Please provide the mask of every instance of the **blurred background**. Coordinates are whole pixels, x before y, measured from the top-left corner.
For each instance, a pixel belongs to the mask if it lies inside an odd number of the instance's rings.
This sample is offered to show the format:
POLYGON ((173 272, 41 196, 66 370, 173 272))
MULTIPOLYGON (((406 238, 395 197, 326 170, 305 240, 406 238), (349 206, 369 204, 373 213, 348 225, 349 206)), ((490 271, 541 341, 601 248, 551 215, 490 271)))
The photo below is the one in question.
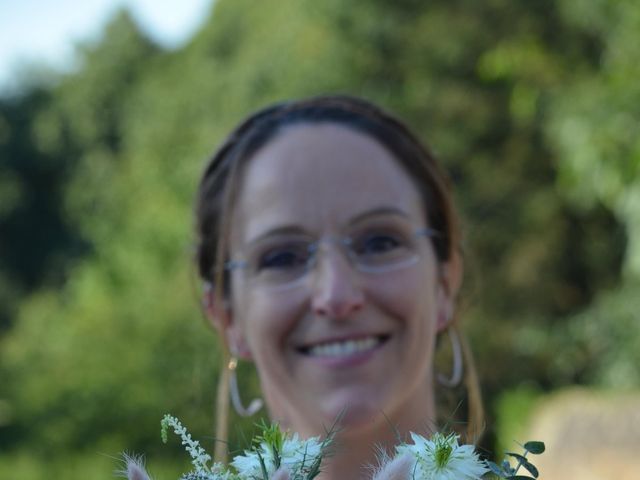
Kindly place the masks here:
MULTIPOLYGON (((178 441, 160 444, 159 422, 164 413, 177 414, 207 449, 213 449, 213 407, 219 360, 216 339, 200 313, 200 287, 192 262, 192 202, 203 164, 227 132, 249 112, 272 101, 330 92, 350 93, 368 98, 397 113, 431 146, 451 174, 464 223, 467 274, 461 316, 476 355, 488 417, 482 448, 499 453, 535 436, 549 445, 540 478, 629 479, 640 445, 640 5, 636 0, 432 0, 273 1, 229 0, 181 2, 181 10, 167 10, 170 2, 104 2, 85 17, 80 4, 65 8, 64 2, 0 0, 0 25, 3 41, 0 88, 0 479, 111 479, 121 451, 144 452, 157 479, 171 479, 190 467, 178 441), (7 64, 11 46, 34 45, 39 53, 7 64), (50 29, 65 30, 65 44, 42 36, 50 29)), ((232 450, 244 447, 255 422, 233 419, 232 450)), ((243 364, 240 378, 244 397, 257 392, 255 373, 243 364)), ((437 365, 449 366, 444 342, 437 365)))

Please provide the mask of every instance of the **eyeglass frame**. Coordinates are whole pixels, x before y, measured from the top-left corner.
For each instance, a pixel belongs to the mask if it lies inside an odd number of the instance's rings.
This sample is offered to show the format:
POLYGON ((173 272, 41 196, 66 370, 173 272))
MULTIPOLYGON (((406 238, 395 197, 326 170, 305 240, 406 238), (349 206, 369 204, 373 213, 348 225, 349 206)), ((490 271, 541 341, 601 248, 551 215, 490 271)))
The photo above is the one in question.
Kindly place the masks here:
MULTIPOLYGON (((313 270, 317 263, 318 253, 321 244, 326 242, 341 245, 347 259, 354 269, 362 273, 371 273, 375 274, 384 273, 400 269, 413 263, 420 256, 418 255, 408 263, 400 263, 389 268, 368 268, 359 263, 357 259, 353 257, 354 253, 350 246, 353 242, 352 237, 348 235, 344 236, 338 235, 325 235, 308 244, 307 248, 309 252, 309 256, 304 266, 301 276, 278 286, 274 286, 267 288, 271 291, 287 290, 296 286, 299 282, 305 278, 306 274, 313 270)), ((248 260, 239 259, 241 260, 230 260, 224 263, 224 270, 229 272, 246 269, 250 266, 248 260)), ((418 228, 413 233, 412 237, 424 237, 428 238, 441 237, 442 233, 430 227, 418 228)))

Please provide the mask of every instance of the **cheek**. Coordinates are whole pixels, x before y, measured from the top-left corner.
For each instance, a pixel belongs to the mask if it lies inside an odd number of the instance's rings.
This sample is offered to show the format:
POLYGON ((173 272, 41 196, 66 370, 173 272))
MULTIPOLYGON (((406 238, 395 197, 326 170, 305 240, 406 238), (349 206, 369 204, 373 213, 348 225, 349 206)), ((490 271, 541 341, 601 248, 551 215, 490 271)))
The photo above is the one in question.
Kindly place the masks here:
POLYGON ((248 290, 245 295, 241 293, 234 299, 234 303, 237 307, 237 319, 250 349, 256 360, 267 352, 271 355, 285 349, 290 333, 296 326, 304 310, 302 306, 304 302, 293 293, 282 295, 252 290, 248 290))
POLYGON ((412 269, 402 272, 385 275, 370 283, 369 297, 376 306, 395 318, 427 322, 435 322, 436 302, 436 286, 433 277, 423 270, 417 269, 412 269))

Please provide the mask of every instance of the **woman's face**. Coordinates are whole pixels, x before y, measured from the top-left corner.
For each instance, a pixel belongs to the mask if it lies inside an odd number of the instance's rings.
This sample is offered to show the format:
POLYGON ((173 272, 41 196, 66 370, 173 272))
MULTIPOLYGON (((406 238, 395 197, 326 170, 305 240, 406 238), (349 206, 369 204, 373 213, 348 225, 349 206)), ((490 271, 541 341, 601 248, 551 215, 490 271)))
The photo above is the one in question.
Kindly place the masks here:
POLYGON ((232 296, 226 333, 232 348, 255 363, 271 417, 302 434, 319 434, 342 413, 342 425, 358 428, 386 417, 393 420, 432 403, 431 370, 436 331, 444 328, 452 301, 429 238, 413 234, 425 226, 426 212, 417 188, 392 155, 371 137, 337 124, 295 125, 284 130, 253 156, 247 165, 232 218, 231 259, 246 260, 250 264, 232 271, 232 296), (410 239, 415 254, 386 271, 361 271, 355 264, 384 263, 396 255, 398 239, 410 239), (314 265, 305 271, 304 261, 309 254, 306 244, 322 238, 314 265), (355 241, 348 246, 337 239, 348 235, 355 241))

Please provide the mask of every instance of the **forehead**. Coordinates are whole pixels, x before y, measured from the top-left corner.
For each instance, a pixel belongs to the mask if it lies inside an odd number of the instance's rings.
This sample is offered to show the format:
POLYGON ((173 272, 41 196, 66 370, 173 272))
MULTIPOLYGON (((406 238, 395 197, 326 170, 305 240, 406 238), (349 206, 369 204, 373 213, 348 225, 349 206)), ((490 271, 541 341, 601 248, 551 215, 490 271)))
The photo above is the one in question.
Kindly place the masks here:
POLYGON ((244 172, 233 216, 234 230, 239 241, 247 241, 271 228, 294 225, 314 233, 330 228, 339 229, 348 224, 352 218, 377 208, 396 208, 416 222, 423 223, 425 217, 420 195, 414 183, 399 162, 384 146, 368 135, 344 126, 328 123, 290 126, 281 132, 250 158, 244 172))

